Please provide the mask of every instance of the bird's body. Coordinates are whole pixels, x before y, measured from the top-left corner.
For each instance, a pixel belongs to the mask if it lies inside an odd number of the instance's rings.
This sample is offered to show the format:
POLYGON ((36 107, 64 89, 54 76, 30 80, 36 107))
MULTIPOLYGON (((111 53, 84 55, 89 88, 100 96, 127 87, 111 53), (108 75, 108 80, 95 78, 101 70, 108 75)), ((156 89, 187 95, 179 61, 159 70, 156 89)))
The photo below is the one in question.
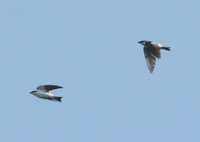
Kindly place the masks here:
POLYGON ((158 43, 152 41, 148 41, 145 40, 137 42, 141 44, 144 46, 144 53, 148 68, 151 73, 152 73, 155 66, 156 60, 156 58, 159 59, 161 58, 161 55, 160 50, 165 50, 170 51, 170 47, 166 47, 158 43))
POLYGON ((43 99, 47 99, 49 100, 61 102, 62 97, 56 96, 50 93, 49 91, 56 89, 63 88, 63 87, 55 85, 42 85, 38 86, 36 91, 33 91, 29 93, 32 94, 37 97, 43 99))

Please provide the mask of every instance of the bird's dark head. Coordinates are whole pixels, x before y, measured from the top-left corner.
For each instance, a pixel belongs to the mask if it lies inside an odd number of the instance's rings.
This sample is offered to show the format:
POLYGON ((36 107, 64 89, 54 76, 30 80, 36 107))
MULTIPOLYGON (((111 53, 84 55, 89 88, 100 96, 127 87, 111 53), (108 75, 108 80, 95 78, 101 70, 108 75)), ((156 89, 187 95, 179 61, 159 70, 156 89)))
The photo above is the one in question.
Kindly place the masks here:
POLYGON ((37 92, 35 91, 31 91, 30 94, 35 94, 37 92))
POLYGON ((141 44, 144 46, 146 45, 148 41, 144 40, 137 42, 141 44))

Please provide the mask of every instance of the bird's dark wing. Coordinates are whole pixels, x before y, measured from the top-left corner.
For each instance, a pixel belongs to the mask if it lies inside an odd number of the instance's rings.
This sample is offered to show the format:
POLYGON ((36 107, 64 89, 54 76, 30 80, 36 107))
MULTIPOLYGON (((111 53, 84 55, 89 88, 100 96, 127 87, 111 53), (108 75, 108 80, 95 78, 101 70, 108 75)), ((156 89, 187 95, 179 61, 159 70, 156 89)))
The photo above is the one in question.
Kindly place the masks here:
POLYGON ((144 47, 144 53, 147 65, 150 72, 152 73, 156 62, 156 58, 153 54, 150 48, 146 47, 144 47))
POLYGON ((63 87, 56 85, 41 85, 37 87, 37 90, 42 90, 48 92, 55 89, 63 88, 63 87))

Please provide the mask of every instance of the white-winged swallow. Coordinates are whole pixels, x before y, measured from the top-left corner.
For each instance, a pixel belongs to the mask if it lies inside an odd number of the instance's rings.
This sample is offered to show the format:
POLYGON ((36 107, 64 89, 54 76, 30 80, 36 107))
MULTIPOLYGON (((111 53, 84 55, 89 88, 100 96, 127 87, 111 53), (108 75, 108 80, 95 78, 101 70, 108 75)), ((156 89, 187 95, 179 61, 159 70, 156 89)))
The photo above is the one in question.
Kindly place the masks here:
POLYGON ((56 89, 63 88, 63 87, 56 85, 41 85, 36 88, 38 90, 34 91, 31 91, 30 94, 32 94, 37 97, 43 99, 47 99, 53 101, 61 102, 62 97, 58 96, 56 96, 50 93, 49 91, 56 89))
POLYGON ((142 44, 144 47, 144 53, 147 65, 150 72, 152 73, 155 66, 156 60, 156 58, 159 59, 161 58, 161 55, 160 50, 165 50, 170 51, 170 47, 167 47, 162 45, 158 43, 156 43, 152 41, 143 40, 138 42, 138 43, 142 44))

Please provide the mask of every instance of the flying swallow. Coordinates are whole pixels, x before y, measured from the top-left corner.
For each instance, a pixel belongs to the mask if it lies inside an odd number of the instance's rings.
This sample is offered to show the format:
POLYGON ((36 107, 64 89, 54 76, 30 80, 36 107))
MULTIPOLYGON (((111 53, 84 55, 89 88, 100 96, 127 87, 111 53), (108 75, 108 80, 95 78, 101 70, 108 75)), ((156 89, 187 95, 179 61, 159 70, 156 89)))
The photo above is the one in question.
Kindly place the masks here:
POLYGON ((156 43, 152 41, 149 41, 144 40, 137 42, 141 44, 144 46, 144 53, 147 65, 150 72, 152 73, 155 66, 156 60, 156 58, 159 59, 161 58, 161 55, 160 50, 165 50, 170 51, 170 47, 166 47, 158 43, 156 43))
POLYGON ((49 91, 56 89, 63 88, 63 87, 55 85, 41 85, 36 88, 37 90, 35 91, 31 91, 30 94, 32 94, 37 97, 43 99, 47 99, 53 101, 61 102, 62 97, 56 96, 50 93, 49 91))

